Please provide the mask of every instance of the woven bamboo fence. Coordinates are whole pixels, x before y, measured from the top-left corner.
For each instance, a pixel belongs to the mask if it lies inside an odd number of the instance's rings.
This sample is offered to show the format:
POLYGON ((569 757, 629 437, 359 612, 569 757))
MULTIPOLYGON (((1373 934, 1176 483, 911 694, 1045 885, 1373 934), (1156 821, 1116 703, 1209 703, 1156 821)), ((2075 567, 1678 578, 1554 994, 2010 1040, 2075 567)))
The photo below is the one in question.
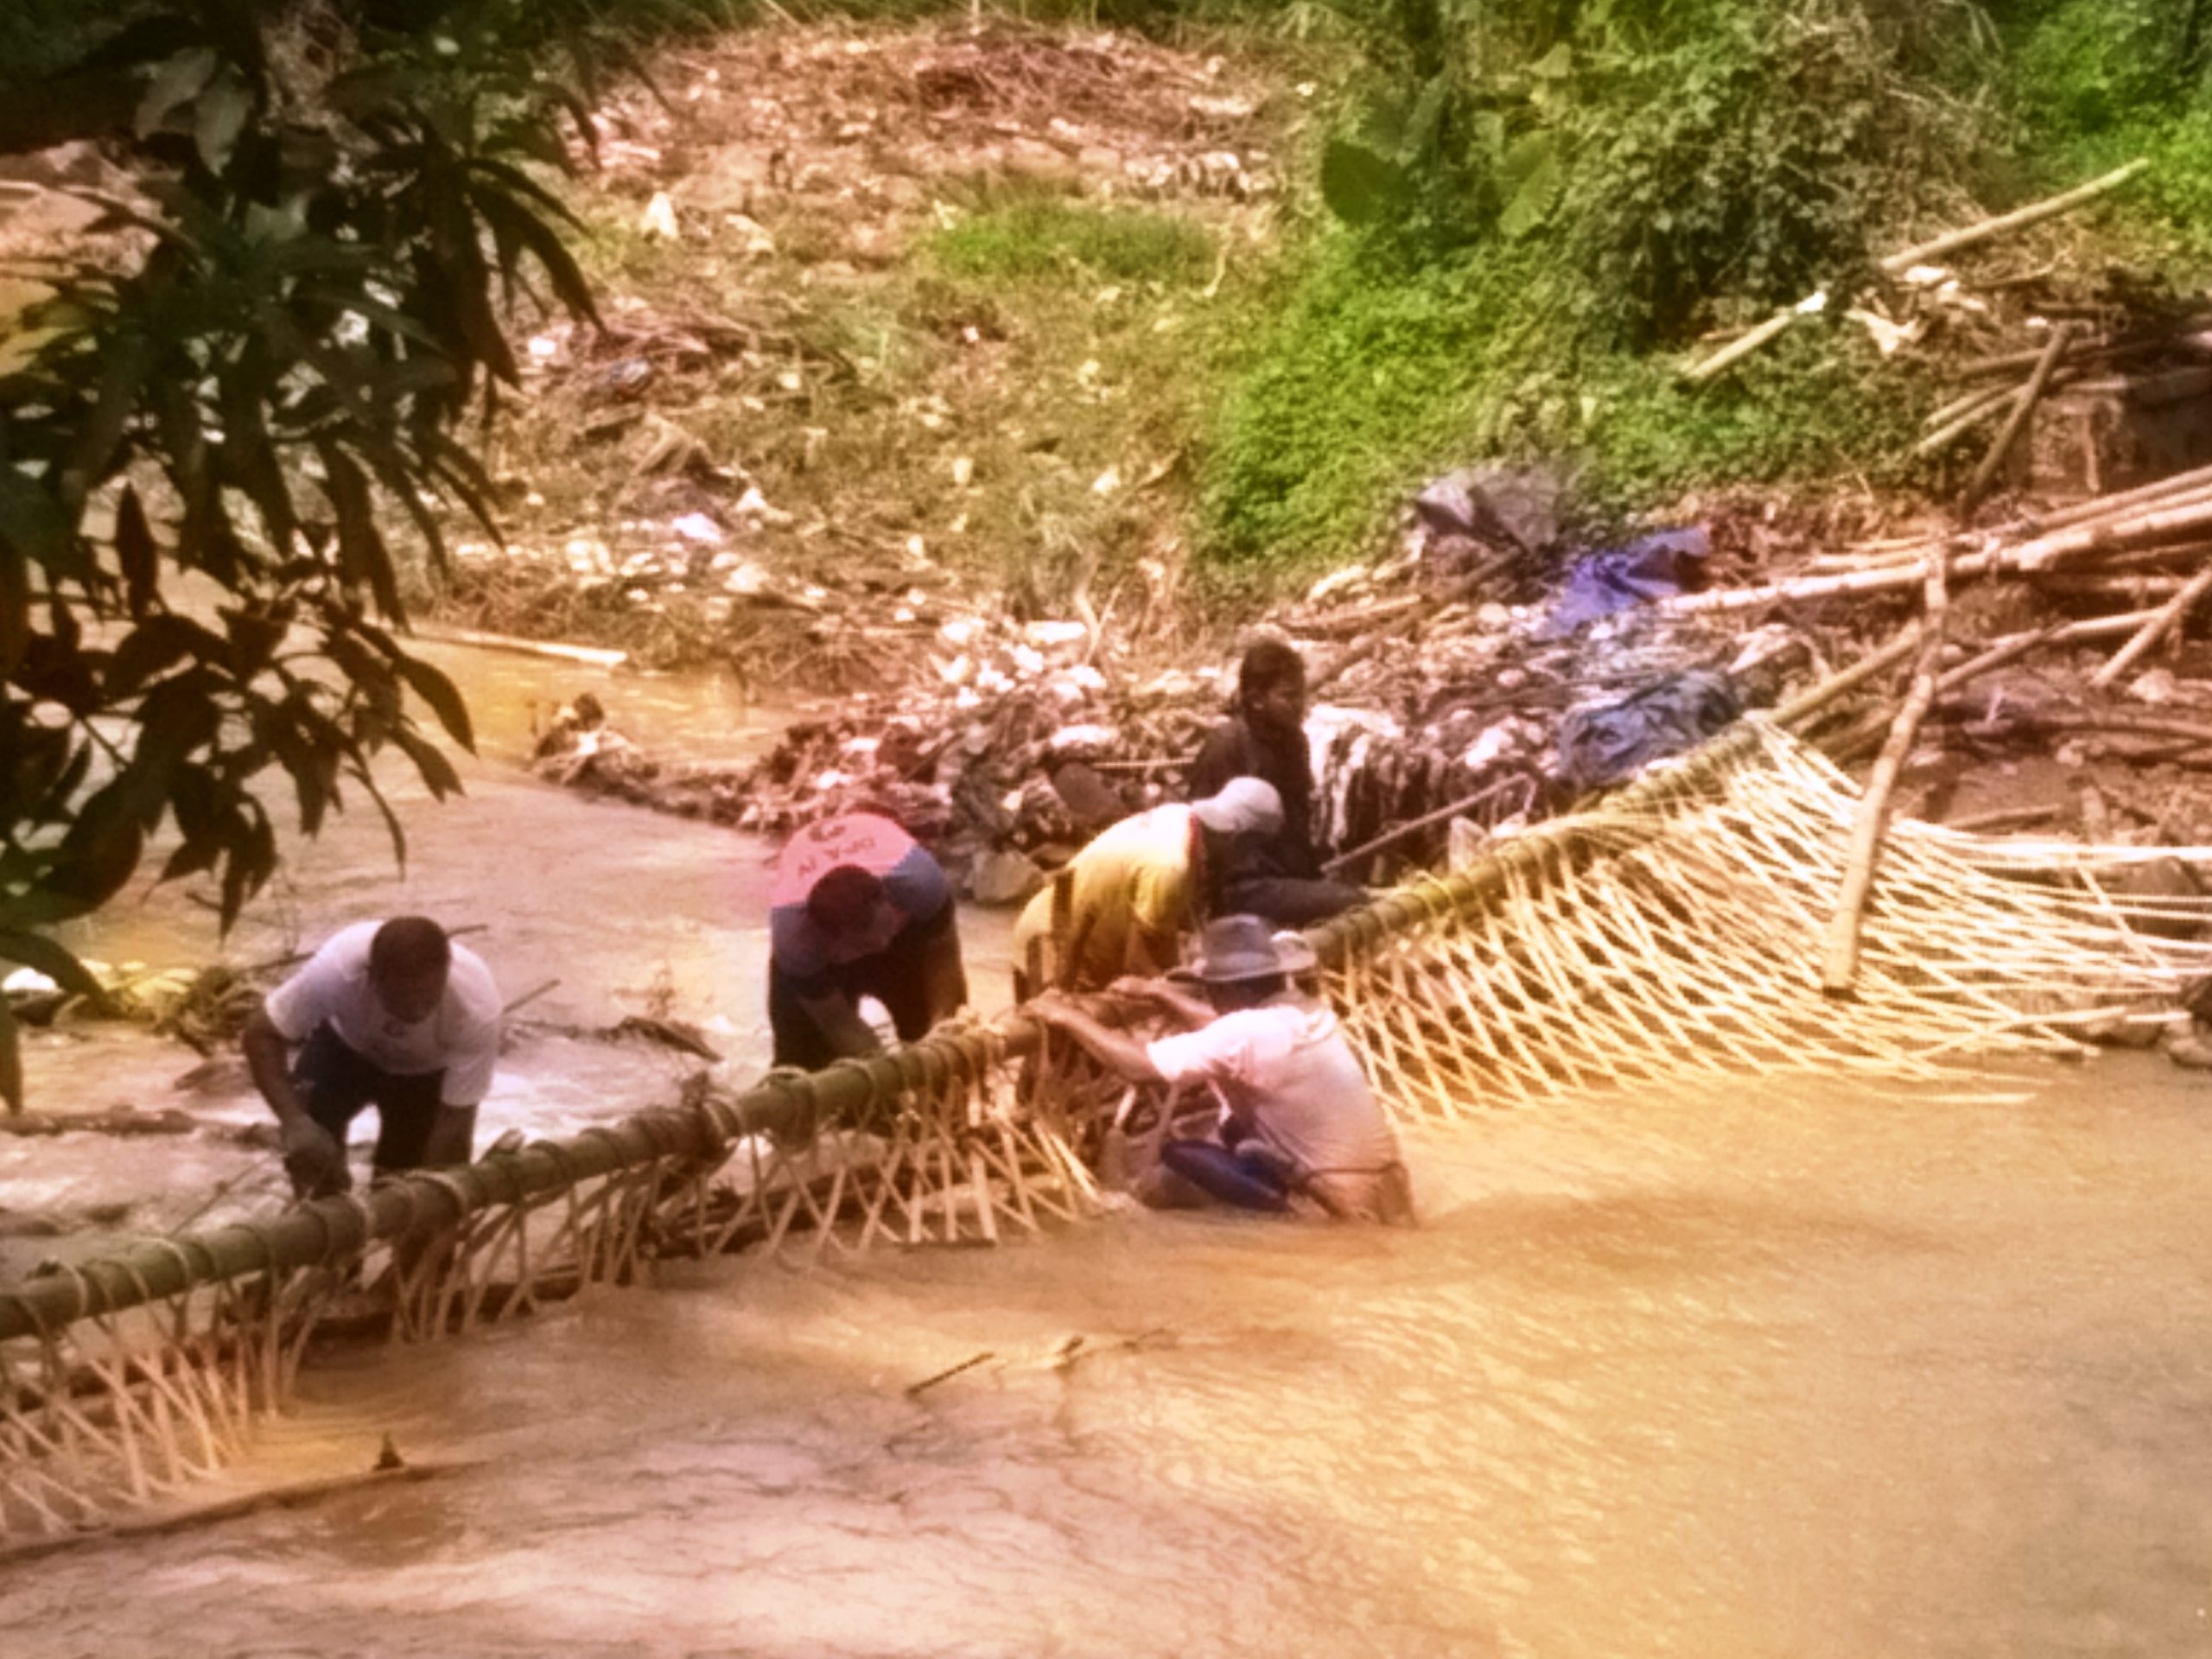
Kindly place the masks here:
MULTIPOLYGON (((429 1341, 522 1314, 591 1286, 649 1282, 657 1262, 749 1249, 805 1260, 894 1244, 999 1243, 1087 1219, 1102 1204, 1094 1167, 1133 1096, 1015 1013, 991 1025, 947 1030, 890 1055, 667 1110, 291 1209, 270 1220, 154 1243, 0 1287, 0 1549, 99 1527, 168 1497, 237 1455, 261 1416, 283 1407, 320 1320, 362 1286, 385 1287, 395 1340, 429 1341)), ((1913 823, 1893 824, 1866 918, 1855 997, 1822 995, 1820 957, 1859 803, 1850 780, 1772 725, 1751 722, 1587 813, 1540 825, 1463 874, 1414 883, 1315 931, 1337 1004, 1385 1100, 1406 1119, 1443 1122, 1605 1085, 1816 1070, 1917 1078, 1986 1055, 2075 1052, 2101 1025, 2170 1016, 2190 981, 2212 972, 2212 945, 2155 933, 2212 918, 2203 902, 2126 898, 2129 866, 2177 854, 1975 838, 1913 823)))

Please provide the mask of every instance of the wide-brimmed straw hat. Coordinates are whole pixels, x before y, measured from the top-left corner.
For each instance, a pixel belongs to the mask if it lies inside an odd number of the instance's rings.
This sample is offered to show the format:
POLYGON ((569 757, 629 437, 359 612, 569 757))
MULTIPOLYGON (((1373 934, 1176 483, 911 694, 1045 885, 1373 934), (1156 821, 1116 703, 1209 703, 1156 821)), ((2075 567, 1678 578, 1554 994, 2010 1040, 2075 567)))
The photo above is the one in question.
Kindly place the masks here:
POLYGON ((1236 915, 1216 918, 1201 929, 1187 971, 1204 984, 1227 984, 1277 976, 1287 971, 1267 922, 1255 916, 1236 915))

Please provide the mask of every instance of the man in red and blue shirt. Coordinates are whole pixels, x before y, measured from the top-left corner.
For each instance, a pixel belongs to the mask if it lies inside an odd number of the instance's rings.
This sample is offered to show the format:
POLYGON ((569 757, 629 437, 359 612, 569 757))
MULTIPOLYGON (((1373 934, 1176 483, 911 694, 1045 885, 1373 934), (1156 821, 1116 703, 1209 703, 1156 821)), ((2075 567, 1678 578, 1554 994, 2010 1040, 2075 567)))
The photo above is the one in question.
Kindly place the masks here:
POLYGON ((768 1007, 775 1065, 813 1070, 841 1058, 865 1057, 880 1050, 880 1040, 857 1008, 861 998, 873 996, 884 1006, 901 1041, 916 1040, 967 1002, 967 989, 950 883, 935 860, 894 822, 874 814, 854 812, 823 820, 798 831, 780 857, 771 897, 768 1007))

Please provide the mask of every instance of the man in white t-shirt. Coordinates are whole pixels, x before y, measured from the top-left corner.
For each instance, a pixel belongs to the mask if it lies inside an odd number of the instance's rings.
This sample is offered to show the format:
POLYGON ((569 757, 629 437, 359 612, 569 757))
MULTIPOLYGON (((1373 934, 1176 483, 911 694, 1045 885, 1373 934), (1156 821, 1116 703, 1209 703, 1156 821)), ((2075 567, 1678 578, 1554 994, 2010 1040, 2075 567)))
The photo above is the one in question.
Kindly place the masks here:
POLYGON ((1144 996, 1190 1030, 1145 1042, 1104 1024, 1069 1000, 1049 994, 1023 1008, 1071 1038, 1108 1067, 1135 1083, 1204 1082, 1217 1088, 1228 1108, 1221 1140, 1172 1139, 1160 1147, 1163 1166, 1215 1199, 1244 1209, 1281 1211, 1301 1197, 1337 1219, 1411 1222, 1411 1192, 1395 1133, 1330 1007, 1293 986, 1292 975, 1311 963, 1287 958, 1263 920, 1235 915, 1210 923, 1201 932, 1191 972, 1203 991, 1203 1001, 1160 982, 1125 979, 1113 988, 1118 994, 1144 996))
POLYGON ((349 1190, 345 1141, 351 1120, 370 1104, 378 1111, 379 1132, 372 1162, 376 1174, 467 1162, 471 1156, 477 1107, 489 1089, 497 1058, 502 1005, 495 982, 482 961, 427 918, 405 917, 348 926, 334 935, 248 1020, 241 1041, 255 1084, 280 1121, 285 1165, 298 1198, 315 1198, 349 1190))

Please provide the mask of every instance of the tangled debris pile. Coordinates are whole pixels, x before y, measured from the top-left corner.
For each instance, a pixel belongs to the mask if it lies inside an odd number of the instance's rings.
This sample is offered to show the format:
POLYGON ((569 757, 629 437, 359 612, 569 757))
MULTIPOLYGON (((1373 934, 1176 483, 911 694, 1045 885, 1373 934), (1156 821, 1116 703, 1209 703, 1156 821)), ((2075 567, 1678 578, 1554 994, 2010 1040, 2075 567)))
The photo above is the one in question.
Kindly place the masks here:
MULTIPOLYGON (((1559 583, 1557 516, 1525 500, 1557 491, 1540 474, 1491 469, 1455 476, 1424 497, 1400 551, 1383 563, 1336 572, 1266 623, 1306 656, 1314 704, 1307 722, 1321 798, 1316 831, 1352 875, 1376 880, 1434 855, 1451 833, 1441 819, 1368 855, 1364 848, 1395 827, 1445 812, 1486 831, 1547 812, 1586 788, 1621 780, 1652 754, 1684 748, 1734 715, 1745 694, 1764 702, 1826 666, 1819 652, 1792 632, 1597 613, 1586 593, 1571 615, 1537 601, 1559 583)), ((690 766, 643 753, 611 730, 596 700, 581 699, 545 737, 539 768, 569 785, 773 836, 834 811, 865 807, 893 816, 969 878, 978 897, 1010 898, 1114 817, 1180 793, 1185 767, 1229 704, 1234 671, 1226 662, 1168 668, 1077 621, 1027 623, 973 614, 939 625, 929 659, 931 683, 845 700, 834 713, 796 723, 768 757, 743 769, 690 766)), ((1671 540, 1682 580, 1706 560, 1707 536, 1671 540)), ((1615 590, 1634 601, 1634 578, 1615 590)))
MULTIPOLYGON (((1698 530, 1650 535, 1619 550, 1566 557, 1539 474, 1493 468, 1458 475, 1425 493, 1394 556, 1333 574, 1267 620, 1307 657, 1315 705, 1308 721, 1321 797, 1316 828, 1348 875, 1375 881, 1562 806, 1856 661, 1869 664, 1862 683, 1825 710, 1823 744, 1842 759, 1866 761, 1888 730, 1914 643, 1923 571, 1938 556, 1961 594, 1943 639, 1939 695, 1903 781, 1906 810, 1974 829, 2055 823, 2098 840, 2212 844, 2212 793, 2189 782, 2212 766, 2212 658, 2183 640, 2183 623, 2212 588, 2212 468, 1963 537, 1937 530, 1828 553, 1840 519, 1789 524, 1777 504, 1744 494, 1706 501, 1698 530)), ((1009 899, 1108 820, 1180 791, 1184 769, 1231 690, 1227 666, 1160 668, 1077 623, 1024 625, 970 618, 938 631, 934 688, 861 697, 792 728, 769 757, 743 770, 694 767, 643 754, 606 729, 602 710, 550 741, 541 766, 574 785, 771 835, 826 813, 864 806, 895 816, 970 876, 976 895, 1009 899)))

